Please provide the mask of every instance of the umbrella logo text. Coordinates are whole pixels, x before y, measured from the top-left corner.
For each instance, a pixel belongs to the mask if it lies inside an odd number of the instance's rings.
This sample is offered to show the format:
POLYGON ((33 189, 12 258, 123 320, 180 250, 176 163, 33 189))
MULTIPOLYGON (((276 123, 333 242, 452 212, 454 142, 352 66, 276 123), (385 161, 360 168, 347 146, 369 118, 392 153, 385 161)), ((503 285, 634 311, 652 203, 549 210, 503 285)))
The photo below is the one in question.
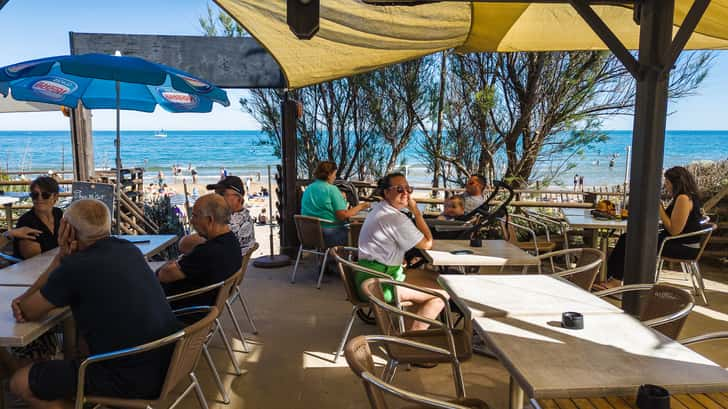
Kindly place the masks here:
POLYGON ((79 86, 74 82, 66 79, 54 77, 46 77, 35 82, 31 87, 34 93, 58 101, 62 100, 65 96, 74 92, 79 86))
POLYGON ((198 106, 198 100, 196 96, 182 92, 166 90, 162 90, 161 95, 165 100, 175 105, 190 107, 198 106))

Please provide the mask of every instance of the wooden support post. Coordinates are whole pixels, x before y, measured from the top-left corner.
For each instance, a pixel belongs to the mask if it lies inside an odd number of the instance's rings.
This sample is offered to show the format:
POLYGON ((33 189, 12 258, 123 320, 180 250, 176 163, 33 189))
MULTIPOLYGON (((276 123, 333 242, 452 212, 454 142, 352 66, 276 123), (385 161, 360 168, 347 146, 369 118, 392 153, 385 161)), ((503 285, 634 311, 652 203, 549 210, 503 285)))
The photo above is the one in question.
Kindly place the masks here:
MULTIPOLYGON (((633 137, 633 154, 631 164, 631 181, 638 184, 640 188, 632 191, 630 195, 630 219, 627 230, 624 284, 652 283, 655 278, 657 243, 658 211, 663 160, 669 78, 669 69, 673 23, 674 0, 646 0, 641 3, 640 20, 640 40, 639 59, 642 75, 638 77, 633 137)), ((641 305, 639 294, 626 294, 623 300, 623 309, 632 314, 639 314, 641 305)))
MULTIPOLYGON (((297 117, 298 109, 297 102, 291 98, 290 92, 286 92, 281 105, 283 134, 282 139, 282 159, 283 163, 281 179, 282 185, 280 189, 282 194, 279 199, 282 205, 283 214, 281 214, 280 231, 281 238, 280 243, 281 248, 280 252, 292 258, 296 255, 298 243, 294 218, 297 210, 298 202, 296 185, 297 173, 297 117)), ((271 218, 275 216, 270 214, 271 218)))
POLYGON ((80 104, 79 107, 71 110, 70 120, 72 152, 73 160, 74 180, 82 181, 86 181, 94 175, 94 162, 93 147, 91 113, 80 104))

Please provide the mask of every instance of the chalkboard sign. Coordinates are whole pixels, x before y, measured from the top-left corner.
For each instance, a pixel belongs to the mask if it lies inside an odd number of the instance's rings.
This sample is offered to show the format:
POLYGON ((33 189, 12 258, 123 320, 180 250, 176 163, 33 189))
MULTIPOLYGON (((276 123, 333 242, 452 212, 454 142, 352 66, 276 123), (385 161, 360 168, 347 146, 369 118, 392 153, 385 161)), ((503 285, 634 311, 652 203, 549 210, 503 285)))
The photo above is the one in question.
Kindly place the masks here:
POLYGON ((75 201, 81 199, 96 199, 102 201, 108 208, 111 214, 113 215, 114 196, 114 185, 110 184, 83 182, 72 182, 72 200, 75 201))

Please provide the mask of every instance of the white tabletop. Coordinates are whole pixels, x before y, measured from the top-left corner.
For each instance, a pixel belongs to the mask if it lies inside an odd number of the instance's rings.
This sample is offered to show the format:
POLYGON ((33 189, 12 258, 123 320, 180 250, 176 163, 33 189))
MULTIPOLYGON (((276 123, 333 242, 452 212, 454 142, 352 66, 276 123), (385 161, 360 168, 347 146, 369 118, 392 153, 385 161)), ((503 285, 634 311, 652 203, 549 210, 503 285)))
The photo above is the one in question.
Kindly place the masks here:
POLYGON ((21 295, 26 289, 23 287, 4 287, 0 286, 0 326, 0 346, 7 347, 16 346, 25 346, 53 327, 64 319, 70 314, 70 310, 66 308, 62 309, 54 309, 43 319, 35 322, 17 323, 12 313, 10 306, 13 299, 21 295))
POLYGON ((482 247, 470 247, 468 240, 434 240, 433 249, 422 251, 429 263, 435 266, 524 266, 539 265, 539 260, 513 244, 503 240, 483 240, 482 247), (458 251, 469 251, 473 254, 452 254, 458 251))
MULTIPOLYGON (((0 286, 31 286, 45 270, 58 252, 57 248, 43 253, 39 255, 10 266, 0 270, 0 286)), ((118 237, 132 241, 142 252, 146 256, 148 257, 157 253, 175 242, 178 236, 173 235, 119 235, 118 237)))
POLYGON ((525 314, 550 314, 570 311, 598 313, 622 313, 622 310, 608 302, 593 295, 565 280, 546 275, 440 275, 438 281, 464 313, 469 314, 472 318, 483 317, 494 317, 517 316, 525 314))
POLYGON ((560 327, 561 314, 557 313, 494 318, 474 318, 474 327, 500 361, 530 398, 568 398, 598 396, 635 395, 641 384, 655 384, 665 387, 672 394, 728 391, 728 372, 708 359, 655 331, 625 313, 610 313, 584 312, 584 330, 571 330, 560 327))
POLYGON ((20 199, 13 197, 0 195, 0 206, 9 205, 7 204, 12 204, 18 201, 20 199))
POLYGON ((591 215, 591 209, 584 210, 582 209, 562 209, 566 222, 572 227, 576 228, 593 229, 605 229, 626 230, 627 226, 627 220, 616 219, 604 220, 600 220, 591 215))

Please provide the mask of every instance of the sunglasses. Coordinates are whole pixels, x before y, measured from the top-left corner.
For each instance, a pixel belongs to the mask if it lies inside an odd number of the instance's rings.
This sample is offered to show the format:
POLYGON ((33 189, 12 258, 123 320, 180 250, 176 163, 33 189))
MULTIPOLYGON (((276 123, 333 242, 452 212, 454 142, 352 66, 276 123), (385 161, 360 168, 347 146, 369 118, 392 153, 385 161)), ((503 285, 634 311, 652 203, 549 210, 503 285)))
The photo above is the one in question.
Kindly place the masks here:
POLYGON ((32 200, 38 200, 39 197, 42 197, 42 199, 46 200, 50 198, 53 194, 54 193, 46 192, 40 192, 34 191, 30 193, 30 196, 32 200))
POLYGON ((410 194, 413 192, 413 187, 408 185, 406 186, 399 185, 397 186, 392 186, 388 189, 392 189, 394 190, 399 194, 407 193, 410 194))

